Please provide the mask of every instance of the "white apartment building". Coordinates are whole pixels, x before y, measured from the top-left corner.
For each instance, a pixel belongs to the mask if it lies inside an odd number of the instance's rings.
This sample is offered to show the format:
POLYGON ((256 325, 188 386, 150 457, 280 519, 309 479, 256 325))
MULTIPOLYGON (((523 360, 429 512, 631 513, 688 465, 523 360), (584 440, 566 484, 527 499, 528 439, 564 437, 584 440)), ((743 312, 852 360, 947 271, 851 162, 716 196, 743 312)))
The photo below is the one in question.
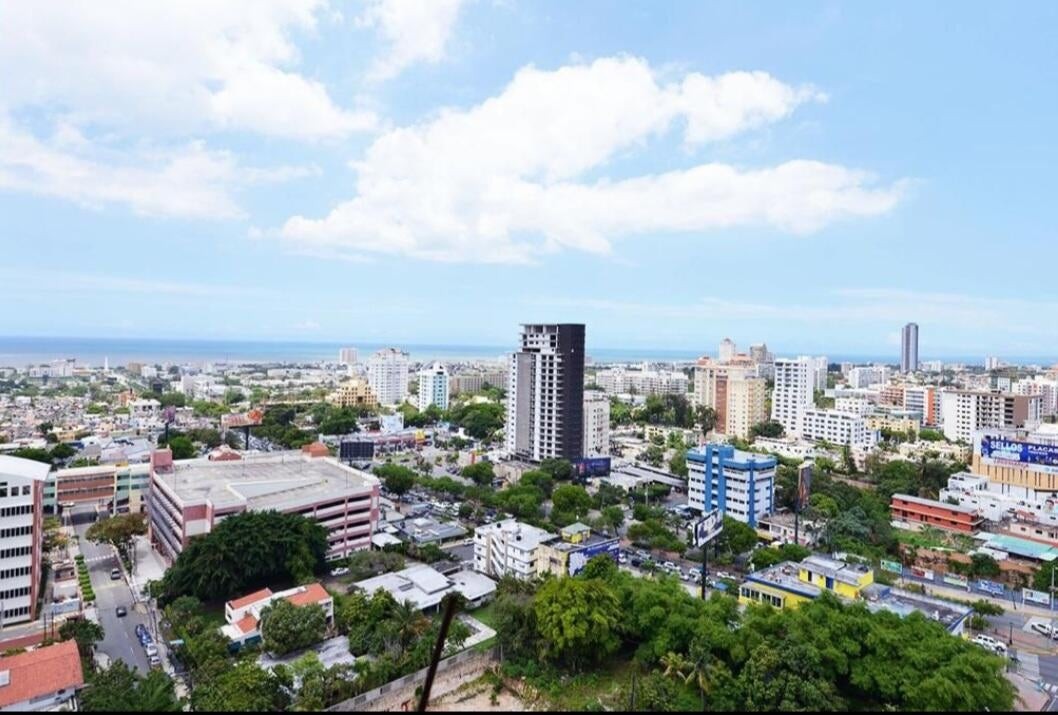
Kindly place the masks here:
POLYGON ((584 390, 584 457, 601 457, 610 455, 610 401, 605 393, 595 390, 584 390))
POLYGON ((381 405, 394 405, 402 403, 407 398, 407 393, 409 373, 409 357, 407 353, 394 348, 386 348, 376 352, 367 362, 367 372, 369 385, 381 405))
POLYGON ((948 440, 970 442, 976 431, 988 429, 1019 428, 1033 429, 1039 424, 1041 416, 1041 397, 1037 395, 1019 395, 992 391, 946 390, 941 393, 941 416, 944 435, 948 440))
POLYGON ((868 429, 867 420, 861 415, 830 409, 810 408, 803 413, 801 439, 813 441, 824 441, 836 445, 847 445, 851 447, 868 448, 875 446, 878 441, 878 432, 868 429))
POLYGON ((418 374, 418 385, 417 406, 420 411, 426 410, 430 405, 435 405, 442 410, 447 410, 449 402, 449 379, 447 369, 440 362, 435 362, 430 368, 421 370, 418 374))
POLYGON ((889 381, 890 371, 887 366, 862 366, 853 368, 848 372, 847 380, 849 387, 858 389, 886 383, 889 381))
POLYGON ((615 367, 596 372, 595 381, 608 395, 633 394, 643 395, 686 394, 689 381, 687 375, 681 371, 633 370, 622 367, 615 367))
POLYGON ((836 397, 835 402, 834 409, 839 412, 852 414, 860 416, 864 416, 868 414, 872 411, 873 407, 870 401, 862 397, 836 397))
POLYGON ((1049 417, 1058 414, 1058 381, 1040 376, 1034 376, 1030 378, 1016 381, 1012 387, 1012 393, 1020 395, 1040 395, 1040 409, 1041 417, 1049 417))
POLYGON ((580 459, 583 455, 584 423, 584 350, 585 328, 584 324, 527 324, 522 326, 521 349, 511 355, 508 380, 507 417, 505 428, 506 449, 509 454, 518 458, 536 462, 549 458, 580 459))
POLYGON ((767 420, 767 409, 766 404, 767 392, 766 379, 759 377, 753 377, 743 374, 729 376, 727 382, 726 409, 724 434, 748 440, 752 426, 767 420))
POLYGON ((728 338, 724 338, 719 344, 718 353, 718 362, 725 363, 732 361, 737 353, 737 347, 735 342, 728 338))
POLYGON ((815 390, 823 391, 827 389, 828 381, 827 377, 829 364, 827 356, 820 356, 812 358, 814 362, 814 380, 815 390))
POLYGON ((556 539, 557 535, 510 518, 505 520, 477 527, 474 533, 474 570, 496 579, 509 575, 523 580, 536 577, 538 548, 541 544, 556 539))
POLYGON ((814 406, 814 395, 815 365, 811 358, 800 357, 795 359, 781 358, 775 360, 775 370, 771 418, 781 424, 789 435, 800 436, 802 418, 805 411, 814 406))
POLYGON ((36 619, 38 594, 41 582, 43 531, 43 490, 51 465, 35 461, 7 456, 0 456, 0 628, 36 619))
POLYGON ((934 386, 920 386, 906 385, 904 388, 903 409, 920 413, 922 425, 931 427, 939 424, 941 419, 941 391, 934 386))
POLYGON ((709 407, 719 411, 725 408, 726 394, 724 387, 726 381, 738 377, 745 377, 754 374, 753 366, 745 364, 732 364, 715 362, 708 359, 701 359, 694 369, 693 391, 691 399, 694 406, 709 407))

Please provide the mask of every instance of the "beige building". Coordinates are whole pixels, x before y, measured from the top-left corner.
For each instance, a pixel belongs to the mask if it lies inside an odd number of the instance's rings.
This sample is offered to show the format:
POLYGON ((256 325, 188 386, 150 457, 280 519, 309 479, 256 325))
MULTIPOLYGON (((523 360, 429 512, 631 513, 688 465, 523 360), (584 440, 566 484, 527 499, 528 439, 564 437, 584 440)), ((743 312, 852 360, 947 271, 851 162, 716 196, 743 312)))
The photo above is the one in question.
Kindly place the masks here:
POLYGON ((359 407, 374 408, 378 406, 378 400, 366 380, 355 378, 343 383, 326 398, 329 403, 339 407, 359 407))
POLYGON ((765 378, 751 376, 738 372, 728 377, 726 387, 726 421, 724 425, 725 435, 748 439, 751 427, 767 420, 766 397, 767 390, 765 378))
POLYGON ((728 363, 721 363, 704 358, 699 360, 695 368, 692 401, 695 406, 713 408, 717 414, 717 431, 724 430, 727 424, 727 388, 729 380, 749 377, 754 369, 747 361, 728 363))

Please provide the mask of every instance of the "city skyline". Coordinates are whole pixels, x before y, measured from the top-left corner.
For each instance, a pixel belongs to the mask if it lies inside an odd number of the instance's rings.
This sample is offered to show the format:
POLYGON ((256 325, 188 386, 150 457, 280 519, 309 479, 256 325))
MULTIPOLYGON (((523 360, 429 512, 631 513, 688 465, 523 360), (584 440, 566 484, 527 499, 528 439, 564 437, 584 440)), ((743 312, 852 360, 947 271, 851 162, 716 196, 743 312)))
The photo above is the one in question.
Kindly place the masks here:
POLYGON ((1050 3, 1026 4, 1015 17, 979 4, 952 32, 946 11, 907 3, 900 10, 815 3, 793 8, 673 5, 663 17, 637 5, 458 2, 427 3, 421 23, 381 11, 386 4, 290 0, 249 12, 88 14, 5 5, 0 67, 18 67, 0 93, 0 206, 5 263, 0 273, 0 297, 21 307, 0 317, 0 335, 50 335, 389 342, 505 344, 513 322, 588 322, 597 345, 692 349, 726 334, 741 343, 763 340, 809 353, 898 354, 900 326, 913 318, 929 338, 922 355, 1048 355, 1058 327, 1031 318, 1058 308, 1043 283, 993 281, 995 249, 1045 264, 1058 258, 1046 186, 1057 152, 1049 134, 1058 114, 1054 94, 1029 90, 1057 84, 1047 32, 1058 10, 1050 3), (141 66, 158 73, 151 86, 116 66, 141 66))

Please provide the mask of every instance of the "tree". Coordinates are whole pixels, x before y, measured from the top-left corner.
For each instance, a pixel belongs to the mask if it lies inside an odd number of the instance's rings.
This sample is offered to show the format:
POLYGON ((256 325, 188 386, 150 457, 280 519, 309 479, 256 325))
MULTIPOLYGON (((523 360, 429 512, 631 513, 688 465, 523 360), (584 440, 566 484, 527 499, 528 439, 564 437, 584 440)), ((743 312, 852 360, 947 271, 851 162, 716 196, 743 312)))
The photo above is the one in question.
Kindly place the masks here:
POLYGON ((751 438, 761 437, 770 438, 781 438, 785 433, 785 429, 782 424, 776 421, 765 421, 751 426, 750 431, 751 438))
POLYGON ((572 518, 572 520, 580 520, 585 518, 592 505, 592 500, 583 487, 577 485, 565 484, 554 489, 552 496, 552 502, 554 511, 572 518))
POLYGON ((382 480, 385 487, 388 491, 401 496, 409 491, 415 486, 416 480, 416 475, 414 471, 406 467, 389 463, 374 468, 374 474, 382 480))
POLYGON ((613 505, 605 507, 601 510, 600 520, 606 527, 615 532, 624 524, 624 511, 618 506, 613 505))
POLYGON ((688 470, 686 458, 686 454, 681 450, 676 452, 669 462, 669 471, 674 474, 683 477, 688 477, 688 470))
POLYGON ((706 436, 716 428, 718 417, 716 410, 714 408, 706 406, 699 406, 696 411, 696 418, 701 427, 703 437, 706 436))
MULTIPOLYGON (((199 453, 190 438, 185 435, 179 434, 174 436, 170 435, 167 445, 172 450, 173 459, 178 460, 194 458, 199 453)), ((164 438, 159 438, 159 446, 163 446, 165 442, 164 438)))
POLYGON ((550 473, 538 469, 536 470, 529 470, 522 474, 518 481, 518 486, 536 487, 547 497, 551 496, 554 486, 554 480, 550 473))
POLYGON ((183 704, 176 696, 173 681, 163 670, 152 670, 145 676, 141 676, 122 661, 116 659, 108 668, 91 672, 87 679, 87 686, 80 696, 82 710, 90 712, 177 712, 183 710, 183 704))
POLYGON ((567 481, 572 478, 573 474, 572 464, 568 460, 562 459, 549 458, 541 461, 539 468, 542 471, 550 474, 554 481, 567 481))
POLYGON ((85 538, 94 543, 106 543, 116 548, 124 558, 128 558, 135 536, 147 534, 147 527, 144 514, 133 514, 129 513, 103 519, 92 524, 85 533, 85 538))
POLYGON ((993 578, 999 575, 1001 571, 998 562, 992 557, 986 554, 976 553, 971 556, 971 575, 975 577, 993 578))
POLYGON ((93 644, 104 638, 104 631, 101 625, 85 618, 69 618, 59 627, 59 636, 61 640, 67 640, 74 639, 77 643, 79 652, 83 658, 91 657, 93 644))
POLYGON ((651 466, 660 467, 664 457, 664 452, 663 448, 654 444, 650 444, 644 452, 644 458, 651 466))
POLYGON ((196 687, 192 692, 192 703, 194 711, 219 712, 278 712, 286 709, 287 699, 283 692, 279 679, 273 674, 259 667, 255 660, 240 660, 232 667, 196 687))
POLYGON ((758 537, 755 530, 747 524, 724 515, 723 520, 723 530, 717 538, 717 550, 726 551, 736 555, 744 553, 753 548, 758 543, 758 537))
POLYGON ((540 588, 534 600, 534 612, 540 637, 538 644, 542 656, 548 660, 566 663, 576 670, 585 664, 598 661, 614 652, 620 644, 619 631, 622 614, 617 596, 605 582, 595 579, 560 578, 546 581, 540 588))
POLYGON ((261 620, 261 631, 265 647, 268 651, 277 655, 282 655, 305 648, 321 641, 327 628, 326 614, 321 606, 314 604, 299 606, 294 605, 285 599, 278 599, 262 611, 261 620))
POLYGON ((480 461, 462 468, 462 476, 471 480, 477 484, 484 486, 492 485, 495 475, 492 463, 488 461, 480 461))
POLYGON ((77 454, 77 450, 68 444, 64 443, 60 443, 55 445, 51 450, 50 454, 53 462, 64 460, 70 458, 77 454))

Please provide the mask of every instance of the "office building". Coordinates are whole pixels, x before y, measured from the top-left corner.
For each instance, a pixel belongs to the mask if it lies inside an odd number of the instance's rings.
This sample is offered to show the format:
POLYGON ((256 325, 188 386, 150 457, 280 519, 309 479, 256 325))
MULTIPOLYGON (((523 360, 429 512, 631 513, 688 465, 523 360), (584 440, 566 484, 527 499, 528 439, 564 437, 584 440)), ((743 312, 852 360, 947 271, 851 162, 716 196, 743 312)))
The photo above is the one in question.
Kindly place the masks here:
POLYGON ((691 398, 692 404, 698 407, 708 407, 716 412, 716 430, 722 432, 728 427, 728 382, 737 379, 744 379, 753 375, 753 367, 746 362, 728 363, 720 363, 704 357, 698 361, 694 369, 693 392, 691 398))
POLYGON ((973 534, 983 527, 984 519, 976 507, 954 504, 943 501, 922 498, 911 495, 895 493, 891 497, 890 512, 893 523, 900 528, 918 530, 927 526, 969 534, 973 534))
POLYGON ((43 490, 51 465, 31 460, 8 456, 0 456, 0 547, 0 628, 36 619, 39 591, 42 584, 43 507, 43 490))
POLYGON ((749 356, 752 362, 756 364, 771 363, 774 358, 768 350, 766 343, 751 345, 749 349, 749 356))
POLYGON ((635 394, 642 395, 686 394, 689 381, 686 374, 681 371, 665 371, 642 369, 632 370, 621 366, 597 371, 595 375, 595 383, 609 395, 635 394))
POLYGON ((688 480, 688 506, 703 513, 716 509, 725 515, 754 527, 762 517, 775 512, 774 486, 776 459, 771 456, 740 451, 730 445, 710 443, 687 452, 688 480))
POLYGON ((847 380, 848 386, 854 389, 862 389, 877 385, 886 384, 889 379, 889 368, 885 366, 861 366, 852 368, 847 375, 847 380))
POLYGON ((358 352, 357 348, 351 347, 346 347, 339 350, 338 362, 343 365, 352 366, 356 365, 358 362, 358 352))
POLYGON ((766 421, 768 417, 766 404, 767 394, 766 380, 761 377, 752 377, 742 373, 734 373, 726 381, 726 398, 725 421, 723 425, 718 424, 727 436, 749 439, 752 426, 766 421))
POLYGON ((538 573, 542 576, 548 574, 558 577, 567 576, 574 576, 581 571, 592 558, 603 555, 608 556, 617 564, 620 550, 620 541, 616 534, 612 536, 594 532, 587 526, 578 522, 560 529, 560 539, 543 542, 538 546, 537 561, 538 573))
POLYGON ((503 370, 489 371, 449 375, 449 392, 450 396, 466 393, 479 393, 487 387, 505 388, 507 384, 507 373, 503 370))
POLYGON ((176 559, 193 537, 207 533, 224 517, 249 511, 276 511, 301 515, 318 521, 328 532, 328 559, 342 558, 358 550, 369 548, 378 517, 380 482, 373 475, 342 464, 329 457, 316 457, 300 452, 285 452, 246 456, 236 460, 214 461, 205 458, 174 461, 170 449, 156 450, 151 458, 151 480, 147 503, 149 531, 152 544, 170 562, 176 559))
POLYGON ((418 385, 417 406, 420 411, 426 410, 430 405, 434 405, 441 410, 448 410, 449 386, 449 378, 447 370, 442 364, 435 362, 431 367, 420 371, 418 375, 418 385))
POLYGON ((719 344, 718 353, 718 361, 722 363, 726 363, 733 360, 737 353, 737 348, 735 343, 728 338, 724 338, 719 344))
POLYGON ((477 527, 474 533, 474 570, 496 579, 508 575, 521 579, 530 579, 537 576, 538 570, 537 558, 540 544, 557 539, 556 535, 542 529, 509 518, 498 522, 477 527))
POLYGON ((801 424, 804 412, 814 406, 815 366, 811 358, 800 357, 795 359, 776 359, 772 403, 771 420, 781 423, 788 435, 799 436, 801 431, 801 424))
POLYGON ((1018 395, 993 391, 946 390, 941 393, 941 420, 945 437, 952 441, 970 442, 976 432, 995 429, 1033 428, 1040 424, 1041 409, 1041 399, 1039 395, 1018 395))
POLYGON ((368 382, 359 378, 354 378, 344 382, 326 397, 327 402, 341 408, 358 408, 373 409, 377 407, 379 402, 368 382))
POLYGON ((554 458, 574 460, 583 457, 584 360, 585 325, 581 324, 527 324, 522 326, 520 350, 511 355, 507 398, 506 445, 509 455, 532 461, 554 458))
POLYGON ((916 372, 919 368, 919 326, 915 323, 909 323, 902 328, 901 343, 901 353, 900 368, 902 373, 916 372))
POLYGON ((995 356, 990 356, 985 358, 984 365, 985 369, 989 371, 999 369, 1004 366, 1003 361, 999 358, 995 356))
POLYGON ((863 397, 849 396, 842 396, 835 399, 834 409, 839 412, 863 416, 867 415, 872 411, 873 407, 869 400, 863 397))
POLYGON ((870 448, 878 443, 878 433, 868 428, 868 421, 865 417, 853 413, 841 412, 835 409, 813 408, 803 411, 801 438, 807 441, 824 441, 834 445, 847 445, 851 447, 870 448))
POLYGON ((1042 418, 1050 417, 1058 414, 1058 381, 1037 375, 1031 378, 1019 380, 1013 383, 1011 391, 1015 394, 1022 395, 1038 395, 1040 399, 1040 412, 1042 418))
POLYGON ((367 365, 368 382, 380 405, 398 405, 404 401, 408 393, 409 367, 409 357, 407 353, 393 348, 386 348, 378 351, 369 358, 367 365))
POLYGON ((601 457, 610 455, 610 402, 605 393, 595 390, 584 390, 584 457, 601 457))
POLYGON ((906 385, 903 390, 903 406, 905 410, 916 412, 920 415, 922 426, 933 427, 939 425, 941 409, 941 391, 935 387, 906 385))

